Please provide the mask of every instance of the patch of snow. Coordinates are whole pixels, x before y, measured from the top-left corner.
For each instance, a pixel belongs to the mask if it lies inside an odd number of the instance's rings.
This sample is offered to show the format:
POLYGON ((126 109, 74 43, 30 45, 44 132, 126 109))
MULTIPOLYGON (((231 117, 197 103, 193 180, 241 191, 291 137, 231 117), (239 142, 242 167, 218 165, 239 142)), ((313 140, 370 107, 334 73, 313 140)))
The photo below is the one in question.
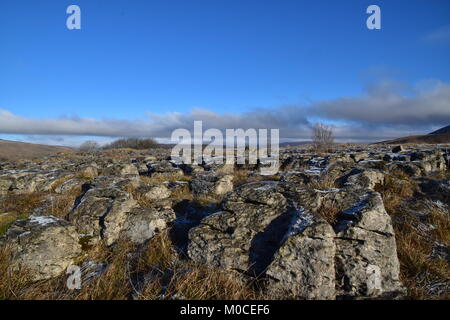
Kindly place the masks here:
POLYGON ((310 167, 310 169, 304 170, 304 173, 312 175, 320 175, 323 169, 315 167, 310 167))
POLYGON ((358 213, 362 211, 363 209, 367 207, 367 193, 360 198, 360 202, 359 202, 354 206, 343 211, 342 212, 343 214, 348 215, 354 216, 358 213))
POLYGON ((367 160, 362 160, 359 162, 357 163, 361 164, 372 163, 382 162, 384 160, 376 159, 365 159, 367 160))
POLYGON ((273 184, 266 184, 260 187, 255 188, 254 190, 257 191, 268 191, 274 189, 275 185, 273 184))
POLYGON ((437 206, 438 208, 446 210, 447 208, 447 206, 439 200, 435 200, 437 201, 433 201, 433 204, 437 206))
POLYGON ((322 193, 333 193, 340 192, 340 189, 336 188, 329 188, 331 189, 324 190, 320 190, 314 189, 315 192, 322 193))
POLYGON ((265 184, 261 186, 254 189, 255 190, 259 190, 266 191, 271 189, 275 187, 279 183, 276 181, 267 180, 263 181, 257 181, 248 183, 245 185, 250 185, 265 184))
POLYGON ((49 224, 53 223, 57 221, 57 218, 49 216, 36 216, 30 218, 30 222, 35 223, 37 223, 43 226, 45 226, 49 224))
POLYGON ((295 203, 294 202, 295 212, 291 221, 291 224, 289 228, 287 233, 284 238, 285 239, 290 236, 298 234, 302 232, 309 226, 313 223, 313 219, 314 217, 311 213, 306 211, 303 207, 300 207, 295 203))
POLYGON ((284 175, 295 174, 299 174, 303 172, 295 170, 294 170, 290 170, 286 172, 285 171, 284 175))

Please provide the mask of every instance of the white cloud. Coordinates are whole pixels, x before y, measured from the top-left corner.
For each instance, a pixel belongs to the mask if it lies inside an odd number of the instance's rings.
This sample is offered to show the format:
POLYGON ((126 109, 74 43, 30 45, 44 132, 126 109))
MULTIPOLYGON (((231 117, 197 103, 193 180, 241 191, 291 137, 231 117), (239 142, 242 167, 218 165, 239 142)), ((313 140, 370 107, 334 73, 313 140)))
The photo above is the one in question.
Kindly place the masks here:
POLYGON ((384 82, 369 88, 364 96, 360 97, 346 97, 333 100, 321 101, 315 102, 311 107, 310 112, 316 115, 327 119, 351 121, 362 125, 373 126, 392 126, 416 128, 417 129, 429 127, 433 125, 448 125, 450 122, 450 85, 439 81, 427 81, 419 84, 415 87, 409 87, 393 82, 384 82))
POLYGON ((143 119, 135 120, 96 119, 79 117, 38 119, 18 116, 6 110, 0 110, 0 134, 11 134, 33 136, 25 140, 48 141, 56 141, 60 144, 78 144, 83 136, 100 137, 100 141, 107 141, 114 137, 153 137, 167 139, 176 128, 192 129, 195 120, 203 120, 204 129, 215 128, 223 130, 229 128, 278 128, 281 138, 306 139, 310 137, 310 119, 322 119, 336 123, 335 130, 337 138, 349 141, 386 139, 415 134, 426 133, 450 123, 450 85, 439 81, 427 81, 412 87, 392 81, 383 81, 367 88, 367 92, 359 97, 346 97, 330 100, 312 102, 308 105, 289 105, 276 108, 262 108, 242 113, 225 113, 221 114, 208 110, 198 108, 186 113, 147 114, 143 119), (44 134, 47 138, 35 138, 44 134))
POLYGON ((434 30, 426 35, 424 39, 428 42, 433 43, 450 43, 450 25, 446 25, 434 30))

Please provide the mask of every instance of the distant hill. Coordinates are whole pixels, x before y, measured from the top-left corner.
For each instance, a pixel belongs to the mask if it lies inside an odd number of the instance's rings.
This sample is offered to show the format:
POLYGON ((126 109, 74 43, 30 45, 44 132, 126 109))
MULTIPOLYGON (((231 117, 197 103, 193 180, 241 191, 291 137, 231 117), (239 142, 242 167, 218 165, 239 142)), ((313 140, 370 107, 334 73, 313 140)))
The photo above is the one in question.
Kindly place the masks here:
POLYGON ((5 140, 0 139, 0 160, 9 160, 28 159, 40 157, 60 152, 73 152, 74 149, 67 147, 59 146, 55 146, 36 144, 20 142, 5 140))
POLYGON ((450 143, 450 125, 445 127, 444 127, 433 132, 429 134, 423 135, 410 136, 391 140, 379 142, 381 144, 441 144, 450 143))
POLYGON ((450 133, 450 125, 447 126, 442 128, 435 131, 429 134, 439 134, 450 133))

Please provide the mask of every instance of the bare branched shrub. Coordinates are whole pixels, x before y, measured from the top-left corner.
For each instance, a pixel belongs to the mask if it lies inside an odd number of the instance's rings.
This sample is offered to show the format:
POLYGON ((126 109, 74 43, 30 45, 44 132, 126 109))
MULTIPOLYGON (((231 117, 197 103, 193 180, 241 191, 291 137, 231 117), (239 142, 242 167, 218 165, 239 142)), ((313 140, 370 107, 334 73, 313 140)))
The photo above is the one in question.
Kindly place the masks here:
POLYGON ((93 153, 99 150, 100 147, 98 143, 94 141, 89 140, 84 142, 80 145, 79 150, 81 152, 89 153, 93 153))
POLYGON ((312 130, 312 147, 315 152, 320 153, 331 152, 333 148, 334 144, 333 130, 332 127, 321 123, 317 123, 312 130))
POLYGON ((112 142, 104 147, 106 149, 119 149, 128 148, 138 150, 143 150, 148 149, 155 148, 159 145, 158 144, 155 139, 149 138, 122 138, 124 139, 119 139, 112 142))

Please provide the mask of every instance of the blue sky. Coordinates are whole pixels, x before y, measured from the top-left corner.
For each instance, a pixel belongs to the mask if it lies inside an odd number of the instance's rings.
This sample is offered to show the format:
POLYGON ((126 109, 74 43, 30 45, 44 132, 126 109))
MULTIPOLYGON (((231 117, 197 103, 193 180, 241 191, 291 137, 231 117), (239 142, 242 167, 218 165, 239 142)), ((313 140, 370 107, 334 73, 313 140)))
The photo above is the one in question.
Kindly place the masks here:
MULTIPOLYGON (((361 119, 351 119, 322 110, 322 104, 336 103, 345 98, 364 99, 372 89, 388 87, 404 99, 420 99, 423 89, 431 83, 432 90, 444 91, 432 103, 439 101, 438 114, 424 114, 425 123, 377 121, 377 128, 389 128, 392 135, 429 129, 440 126, 443 122, 429 119, 450 119, 449 110, 441 110, 450 80, 450 2, 445 0, 295 1, 216 0, 114 1, 83 0, 61 1, 0 1, 0 111, 0 137, 46 142, 56 138, 98 135, 93 131, 75 131, 56 130, 49 132, 21 128, 20 124, 41 127, 46 123, 68 120, 82 124, 88 120, 101 124, 119 122, 133 126, 148 118, 149 124, 170 122, 169 129, 181 120, 172 121, 174 116, 191 119, 197 109, 220 115, 247 117, 262 108, 276 114, 291 106, 308 121, 318 120, 338 124, 362 124, 361 119), (380 5, 382 15, 382 30, 366 29, 366 8, 372 4, 380 5), (81 7, 82 30, 66 29, 66 9, 71 3, 81 7), (13 129, 12 120, 18 123, 13 129)), ((98 136, 109 137, 109 133, 100 132, 98 136)), ((111 136, 127 135, 122 131, 111 136)), ((153 134, 164 134, 162 129, 153 134)))

